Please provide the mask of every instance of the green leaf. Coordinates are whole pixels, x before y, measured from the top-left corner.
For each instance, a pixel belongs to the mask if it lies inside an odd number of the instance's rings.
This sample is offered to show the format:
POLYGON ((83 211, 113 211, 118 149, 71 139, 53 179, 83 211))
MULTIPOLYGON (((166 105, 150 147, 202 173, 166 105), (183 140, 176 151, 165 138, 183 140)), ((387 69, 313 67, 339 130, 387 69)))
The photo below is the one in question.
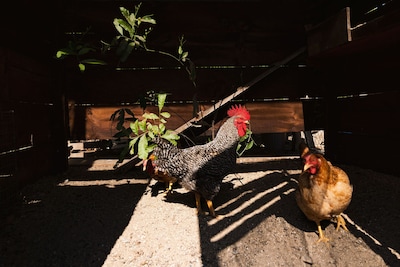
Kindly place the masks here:
POLYGON ((129 142, 129 146, 130 150, 129 150, 131 155, 133 155, 135 152, 135 145, 139 138, 140 137, 136 137, 134 138, 129 142))
POLYGON ((94 65, 106 65, 108 64, 104 61, 95 59, 86 59, 79 61, 82 63, 94 65))
POLYGON ((81 72, 84 72, 86 67, 85 66, 84 64, 80 63, 79 62, 78 66, 81 72))
POLYGON ((165 127, 164 123, 160 123, 162 124, 159 124, 159 130, 160 134, 163 134, 165 131, 165 127))
POLYGON ((254 141, 252 140, 248 143, 247 144, 245 149, 248 150, 252 148, 254 144, 254 141))
POLYGON ((146 135, 142 135, 139 140, 138 147, 138 157, 141 159, 147 159, 148 157, 148 153, 147 149, 148 145, 148 141, 146 135))
POLYGON ((140 41, 143 43, 147 42, 146 41, 146 38, 145 37, 140 35, 136 35, 135 37, 140 41))
POLYGON ((153 139, 155 136, 156 135, 152 132, 149 132, 147 133, 150 138, 153 139))
POLYGON ((167 118, 167 119, 171 117, 171 114, 168 112, 161 112, 160 115, 165 118, 167 118))
POLYGON ((141 120, 143 121, 139 121, 138 125, 140 130, 144 132, 146 131, 146 121, 147 123, 146 119, 141 120))
POLYGON ((152 131, 152 124, 149 122, 148 121, 146 127, 147 125, 147 131, 152 131))
POLYGON ((145 113, 144 115, 143 113, 143 118, 153 120, 158 120, 159 118, 159 116, 153 113, 145 113))
POLYGON ((139 121, 138 120, 134 121, 136 122, 130 123, 130 128, 131 128, 133 133, 136 135, 138 135, 139 131, 139 124, 138 126, 139 121))
POLYGON ((129 24, 133 27, 135 27, 136 23, 136 17, 134 13, 132 13, 126 18, 129 24))
POLYGON ((69 53, 64 51, 59 50, 58 52, 57 50, 56 57, 57 58, 62 58, 68 55, 69 55, 69 53))
POLYGON ((156 20, 151 17, 153 15, 146 15, 142 17, 141 20, 143 22, 153 24, 155 25, 156 24, 156 20))
POLYGON ((128 19, 130 15, 130 11, 124 7, 120 7, 120 11, 122 15, 123 15, 125 19, 128 19))
POLYGON ((120 35, 123 36, 124 34, 123 28, 120 26, 120 19, 114 19, 115 20, 113 22, 114 26, 120 35))
POLYGON ((158 104, 159 110, 161 113, 161 111, 164 106, 167 95, 166 93, 161 93, 157 95, 158 99, 158 104))
MULTIPOLYGON (((130 34, 128 35, 132 38, 134 31, 130 24, 128 23, 124 20, 120 19, 116 19, 116 21, 120 28, 121 27, 123 27, 121 28, 130 34)), ((120 35, 126 36, 123 34, 124 32, 120 35)))
POLYGON ((151 125, 151 127, 150 131, 156 135, 158 135, 160 132, 158 125, 151 125))
POLYGON ((164 118, 160 118, 160 122, 163 123, 167 123, 167 122, 164 118))
POLYGON ((180 136, 175 133, 175 132, 171 130, 167 130, 162 136, 161 134, 161 137, 168 140, 175 145, 176 145, 176 140, 179 140, 180 138, 180 136))

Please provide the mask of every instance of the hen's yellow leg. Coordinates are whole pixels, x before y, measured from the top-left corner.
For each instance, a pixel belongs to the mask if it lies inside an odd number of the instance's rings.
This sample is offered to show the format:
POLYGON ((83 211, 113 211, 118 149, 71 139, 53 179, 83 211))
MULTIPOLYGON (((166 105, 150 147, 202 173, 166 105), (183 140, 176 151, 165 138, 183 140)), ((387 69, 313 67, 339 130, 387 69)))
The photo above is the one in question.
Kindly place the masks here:
POLYGON ((328 242, 329 240, 324 234, 322 228, 320 224, 320 222, 316 222, 318 229, 319 234, 319 238, 317 242, 328 242))
POLYGON ((340 215, 338 215, 337 218, 337 224, 336 231, 338 231, 341 225, 343 229, 347 231, 348 231, 347 226, 346 228, 346 223, 342 216, 340 215))

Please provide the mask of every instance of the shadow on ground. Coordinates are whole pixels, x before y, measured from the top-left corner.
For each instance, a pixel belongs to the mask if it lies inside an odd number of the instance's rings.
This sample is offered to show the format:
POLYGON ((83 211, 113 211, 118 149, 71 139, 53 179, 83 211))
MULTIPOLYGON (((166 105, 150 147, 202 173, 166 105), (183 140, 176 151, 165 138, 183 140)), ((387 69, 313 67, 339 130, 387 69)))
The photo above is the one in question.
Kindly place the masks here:
POLYGON ((117 240, 129 222, 135 208, 147 185, 147 179, 131 180, 132 177, 138 177, 136 173, 117 174, 112 171, 88 171, 86 167, 72 165, 66 173, 57 177, 49 177, 38 180, 35 184, 28 185, 21 192, 21 202, 15 204, 17 213, 4 224, 0 233, 0 266, 101 266, 117 240))

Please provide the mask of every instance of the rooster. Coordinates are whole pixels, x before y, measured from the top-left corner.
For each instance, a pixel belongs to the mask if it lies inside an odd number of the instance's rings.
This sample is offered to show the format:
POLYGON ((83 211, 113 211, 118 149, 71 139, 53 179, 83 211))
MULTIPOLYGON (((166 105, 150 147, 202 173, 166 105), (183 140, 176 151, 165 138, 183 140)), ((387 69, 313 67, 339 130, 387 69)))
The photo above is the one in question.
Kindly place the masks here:
POLYGON ((303 172, 299 175, 298 187, 296 194, 296 201, 299 207, 309 220, 314 221, 317 225, 319 236, 318 242, 326 242, 330 240, 323 233, 320 223, 323 220, 328 220, 336 218, 337 224, 336 230, 339 230, 340 226, 347 231, 346 223, 341 214, 349 205, 352 197, 353 188, 347 175, 343 170, 327 161, 322 154, 311 152, 309 148, 304 144, 300 144, 301 157, 304 161, 303 172))
POLYGON ((246 135, 250 117, 248 110, 244 106, 236 105, 230 108, 227 113, 229 117, 222 125, 213 140, 203 145, 196 145, 186 148, 178 148, 166 140, 157 136, 153 141, 156 145, 153 151, 154 159, 153 163, 157 172, 171 177, 175 177, 180 184, 186 189, 195 193, 196 208, 198 213, 202 215, 201 202, 201 197, 205 198, 210 213, 213 217, 217 217, 212 202, 213 198, 219 193, 223 178, 231 172, 236 163, 237 155, 236 151, 240 138, 246 135))

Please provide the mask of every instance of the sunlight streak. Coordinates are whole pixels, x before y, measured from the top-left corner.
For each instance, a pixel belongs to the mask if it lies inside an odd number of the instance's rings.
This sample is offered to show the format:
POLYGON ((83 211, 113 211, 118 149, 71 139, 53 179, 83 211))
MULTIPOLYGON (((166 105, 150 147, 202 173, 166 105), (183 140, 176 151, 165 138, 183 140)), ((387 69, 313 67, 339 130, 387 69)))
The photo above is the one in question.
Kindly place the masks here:
MULTIPOLYGON (((274 198, 259 208, 248 214, 242 217, 238 220, 234 222, 226 228, 211 238, 211 242, 216 242, 220 240, 236 229, 238 227, 243 224, 254 216, 263 212, 281 199, 279 195, 274 198)), ((268 190, 266 191, 267 193, 260 194, 256 197, 252 199, 251 203, 255 202, 255 200, 260 198, 264 195, 278 189, 278 186, 272 190, 268 190)), ((288 194, 294 191, 293 187, 290 189, 285 191, 284 194, 288 194)), ((280 184, 279 187, 280 188, 287 184, 287 182, 280 184)), ((238 211, 234 212, 238 214, 238 211)))
POLYGON ((288 159, 288 160, 293 159, 297 159, 300 157, 296 156, 276 156, 276 157, 240 157, 237 159, 237 163, 240 164, 249 164, 260 163, 264 163, 266 162, 266 158, 269 160, 267 161, 283 160, 288 159))
POLYGON ((101 180, 81 181, 72 181, 66 180, 61 183, 58 184, 58 186, 70 186, 74 187, 95 186, 104 186, 109 188, 113 188, 116 186, 132 184, 147 184, 149 180, 143 179, 144 180, 132 179, 123 179, 121 180, 111 179, 109 180, 101 180))
MULTIPOLYGON (((342 216, 359 231, 363 233, 365 235, 369 237, 375 244, 383 247, 383 246, 380 242, 367 232, 360 226, 358 225, 347 216, 346 214, 342 213, 342 216)), ((395 256, 400 260, 400 253, 393 249, 394 248, 387 247, 388 250, 395 256)))
MULTIPOLYGON (((248 207, 260 199, 269 194, 287 185, 288 183, 289 182, 284 182, 274 187, 264 191, 258 194, 247 201, 245 201, 237 208, 229 213, 230 218, 231 217, 241 212, 248 207)), ((226 207, 232 203, 239 200, 242 196, 243 194, 239 195, 239 196, 216 208, 216 211, 226 207)), ((213 225, 218 220, 214 220, 209 222, 209 225, 213 225)), ((250 191, 246 191, 248 192, 244 192, 244 194, 247 194, 252 192, 250 191)))

